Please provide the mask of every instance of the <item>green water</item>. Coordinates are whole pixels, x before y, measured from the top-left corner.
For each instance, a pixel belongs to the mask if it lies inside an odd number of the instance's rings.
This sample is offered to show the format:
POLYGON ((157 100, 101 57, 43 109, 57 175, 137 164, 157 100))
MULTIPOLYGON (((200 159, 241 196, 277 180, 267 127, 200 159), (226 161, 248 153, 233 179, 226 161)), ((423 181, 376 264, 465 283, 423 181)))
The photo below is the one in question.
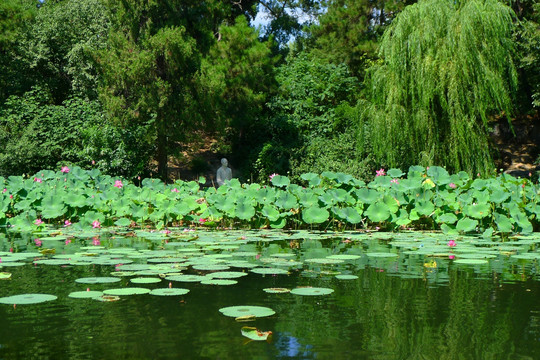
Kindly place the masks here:
MULTIPOLYGON (((58 295, 58 300, 31 305, 0 305, 0 359, 363 359, 540 359, 540 289, 537 271, 537 260, 513 263, 491 258, 486 266, 454 265, 452 259, 434 258, 438 264, 436 268, 424 266, 434 259, 400 252, 393 258, 369 258, 364 255, 374 250, 392 252, 397 248, 387 239, 368 238, 350 244, 342 239, 317 236, 303 240, 250 241, 249 237, 238 242, 229 249, 213 245, 205 253, 230 255, 237 251, 255 250, 260 256, 241 256, 245 260, 256 263, 272 254, 288 254, 302 264, 291 268, 288 275, 260 275, 243 268, 248 275, 238 279, 238 285, 221 286, 163 281, 157 284, 133 285, 127 277, 114 284, 78 284, 74 279, 93 276, 108 276, 115 271, 115 265, 44 265, 26 261, 25 265, 0 269, 12 273, 11 280, 0 281, 0 297, 26 293, 42 293, 58 295), (96 290, 140 285, 149 289, 175 287, 190 289, 187 295, 170 297, 143 295, 126 296, 115 302, 68 298, 70 292, 89 289, 96 290), (277 314, 242 324, 219 313, 220 308, 234 305, 253 305, 271 307, 277 314), (327 296, 306 296, 266 293, 262 289, 272 287, 294 288, 298 286, 329 287, 335 291, 327 296), (360 254, 364 251, 358 260, 335 265, 315 265, 304 262, 309 258, 320 258, 322 254, 360 254), (240 334, 243 325, 274 333, 268 341, 251 341, 240 334), (333 272, 358 275, 355 280, 338 280, 333 272)), ((108 249, 119 247, 134 247, 141 251, 155 251, 168 242, 143 239, 114 240, 102 238, 100 252, 105 255, 108 249)), ((37 251, 30 238, 18 237, 4 240, 2 251, 15 244, 14 253, 37 251)), ((81 252, 92 240, 74 239, 69 244, 57 243, 56 254, 81 252)), ((536 252, 536 245, 528 244, 527 251, 536 252)), ((188 267, 182 273, 200 273, 188 267)), ((147 262, 138 258, 135 263, 147 262)))

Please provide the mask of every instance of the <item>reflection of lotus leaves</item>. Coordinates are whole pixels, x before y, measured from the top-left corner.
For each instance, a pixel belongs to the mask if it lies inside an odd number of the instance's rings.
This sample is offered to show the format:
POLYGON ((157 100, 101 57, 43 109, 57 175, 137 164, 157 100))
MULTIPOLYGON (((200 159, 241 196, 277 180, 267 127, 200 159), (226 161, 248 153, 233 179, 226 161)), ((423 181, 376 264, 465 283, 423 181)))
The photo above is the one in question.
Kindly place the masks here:
POLYGON ((101 291, 77 291, 69 294, 68 297, 81 299, 86 298, 95 298, 99 297, 103 295, 103 292, 101 291))
POLYGON ((112 283, 121 281, 121 279, 117 277, 87 277, 85 278, 80 278, 75 280, 75 282, 80 283, 86 284, 107 283, 112 283))
POLYGON ((145 288, 132 287, 130 288, 124 288, 108 289, 103 291, 104 294, 107 295, 117 296, 132 295, 146 294, 150 292, 150 290, 145 288))
POLYGON ((136 274, 135 272, 123 271, 115 271, 110 273, 111 276, 120 277, 126 277, 135 276, 136 274))
POLYGON ((458 255, 457 255, 459 259, 485 259, 496 258, 497 256, 492 254, 475 252, 477 253, 461 253, 458 255))
POLYGON ((292 290, 291 291, 292 294, 299 295, 311 296, 326 295, 330 294, 334 292, 334 290, 329 288, 309 287, 303 287, 301 288, 296 288, 292 290))
POLYGON ((201 281, 201 284, 206 285, 234 285, 238 283, 236 280, 224 279, 218 279, 208 278, 206 279, 201 281))
POLYGON ((358 279, 358 276, 354 275, 344 274, 339 274, 341 275, 336 275, 335 277, 340 280, 353 280, 358 279))
POLYGON ((254 268, 249 271, 259 274, 268 275, 287 274, 288 274, 288 271, 284 269, 274 268, 254 268))
POLYGON ((256 306, 250 306, 247 305, 243 306, 235 306, 227 307, 219 309, 222 314, 229 317, 238 317, 251 315, 257 317, 265 317, 274 315, 275 311, 271 309, 266 307, 256 306))
POLYGON ((207 277, 199 275, 176 275, 172 276, 168 276, 164 279, 170 281, 189 282, 199 282, 203 280, 207 279, 207 277))
POLYGON ((256 264, 250 263, 246 261, 242 260, 234 261, 234 260, 226 263, 227 265, 231 267, 242 268, 253 268, 259 266, 256 264))
POLYGON ((149 294, 153 295, 164 296, 175 296, 188 294, 190 290, 181 288, 159 288, 161 289, 156 289, 152 290, 149 294))
POLYGON ((137 277, 139 278, 134 278, 130 280, 132 283, 143 284, 157 283, 161 282, 161 279, 157 278, 143 277, 137 277))
POLYGON ((221 272, 217 272, 206 275, 210 278, 223 279, 230 279, 239 278, 248 275, 247 273, 241 272, 227 271, 223 271, 221 272))
POLYGON ((22 295, 17 295, 5 297, 0 298, 0 303, 12 305, 17 304, 33 304, 56 300, 57 296, 46 294, 20 294, 22 295))
POLYGON ((275 294, 282 293, 288 293, 292 290, 285 288, 266 288, 262 290, 266 292, 267 293, 271 293, 275 294))

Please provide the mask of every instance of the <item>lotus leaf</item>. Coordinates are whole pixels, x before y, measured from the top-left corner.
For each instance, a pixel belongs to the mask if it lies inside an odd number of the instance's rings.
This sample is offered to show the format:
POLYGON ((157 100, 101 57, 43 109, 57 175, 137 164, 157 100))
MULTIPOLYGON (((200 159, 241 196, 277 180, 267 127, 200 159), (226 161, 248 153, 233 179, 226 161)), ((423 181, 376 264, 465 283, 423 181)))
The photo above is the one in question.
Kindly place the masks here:
POLYGON ((84 298, 89 298, 94 299, 103 295, 103 292, 101 291, 74 291, 76 292, 71 292, 68 296, 68 297, 81 299, 84 298))
POLYGON ((296 288, 291 290, 291 293, 296 295, 313 296, 328 295, 334 292, 334 290, 329 288, 311 287, 299 287, 301 288, 296 288))
POLYGON ((262 290, 266 292, 267 293, 277 294, 280 293, 288 293, 292 290, 285 288, 266 288, 262 290))
POLYGON ((41 303, 49 301, 56 300, 58 296, 46 294, 22 294, 20 295, 16 295, 5 297, 0 298, 0 303, 3 304, 13 305, 26 304, 34 304, 41 303))
POLYGON ((165 296, 178 296, 187 294, 190 290, 189 289, 179 288, 158 288, 160 289, 155 289, 149 292, 150 295, 165 296))
POLYGON ((288 271, 283 269, 275 268, 254 268, 250 270, 251 272, 264 275, 271 275, 284 274, 288 274, 288 271))
POLYGON ((157 283, 161 282, 161 279, 157 278, 145 277, 140 277, 136 278, 130 279, 130 282, 137 284, 144 284, 157 283))
POLYGON ((109 289, 102 291, 106 295, 116 296, 133 295, 146 294, 150 292, 150 290, 145 288, 131 287, 127 288, 123 288, 109 289))
POLYGON ((75 282, 80 283, 87 284, 108 283, 113 283, 121 281, 121 279, 117 277, 86 277, 84 278, 79 278, 75 280, 75 282))
POLYGON ((220 279, 208 278, 201 281, 201 284, 206 285, 234 285, 238 283, 236 280, 224 279, 220 279))
POLYGON ((243 316, 266 317, 274 315, 275 311, 267 307, 255 306, 243 305, 241 306, 234 306, 226 307, 219 309, 222 314, 226 316, 235 318, 243 316))

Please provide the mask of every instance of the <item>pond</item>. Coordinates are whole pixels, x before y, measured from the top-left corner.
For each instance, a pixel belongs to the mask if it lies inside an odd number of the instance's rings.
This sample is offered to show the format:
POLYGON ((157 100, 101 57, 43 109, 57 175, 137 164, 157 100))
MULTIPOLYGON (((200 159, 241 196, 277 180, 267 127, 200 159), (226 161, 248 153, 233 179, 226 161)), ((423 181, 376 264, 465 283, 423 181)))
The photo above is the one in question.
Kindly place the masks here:
POLYGON ((140 231, 46 234, 13 233, 5 230, 0 236, 0 272, 8 279, 0 281, 0 359, 59 358, 94 359, 407 359, 540 359, 540 303, 538 235, 512 238, 505 242, 475 237, 449 238, 439 233, 406 232, 397 234, 370 232, 331 233, 300 231, 186 231, 179 229, 168 234, 140 231), (21 294, 49 294, 41 303, 39 296, 21 296, 31 305, 19 302, 21 294), (125 289, 147 289, 144 294, 124 295, 125 289), (224 308, 240 305, 240 313, 230 315, 224 308), (260 315, 252 307, 269 308, 260 315))

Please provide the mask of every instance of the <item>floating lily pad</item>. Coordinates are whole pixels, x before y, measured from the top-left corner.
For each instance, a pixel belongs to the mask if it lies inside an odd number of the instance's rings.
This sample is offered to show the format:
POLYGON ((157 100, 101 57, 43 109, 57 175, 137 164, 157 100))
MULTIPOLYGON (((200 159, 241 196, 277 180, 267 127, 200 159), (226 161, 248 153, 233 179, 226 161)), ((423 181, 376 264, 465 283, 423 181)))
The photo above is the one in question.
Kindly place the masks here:
POLYGON ((0 298, 0 303, 12 305, 17 304, 17 305, 22 304, 35 304, 55 300, 58 298, 54 295, 44 294, 20 294, 22 295, 17 295, 5 297, 0 298))
POLYGON ((125 288, 107 289, 102 292, 106 295, 118 296, 133 295, 146 294, 150 292, 150 290, 146 288, 130 287, 129 288, 125 288))
POLYGON ((329 288, 309 287, 302 287, 300 288, 296 288, 292 290, 291 291, 292 294, 298 295, 311 296, 326 295, 330 294, 334 292, 334 290, 329 288))
POLYGON ((261 331, 256 328, 252 327, 242 327, 241 330, 242 335, 252 340, 257 341, 264 341, 268 339, 268 337, 272 335, 272 331, 261 331))
POLYGON ((93 299, 99 297, 103 295, 103 292, 101 291, 76 291, 69 294, 68 297, 81 299, 84 298, 91 298, 93 299))
POLYGON ((266 292, 267 293, 277 294, 280 293, 288 293, 292 290, 285 288, 266 288, 262 290, 266 292))
POLYGON ((121 281, 121 279, 117 277, 87 277, 85 278, 80 278, 75 280, 75 282, 80 283, 87 284, 108 283, 113 283, 121 281))
POLYGON ((161 279, 157 278, 145 277, 140 277, 136 278, 130 279, 130 282, 138 284, 144 284, 157 283, 161 282, 161 279))
POLYGON ((238 283, 236 280, 224 279, 215 279, 209 278, 204 280, 203 281, 202 279, 201 284, 208 285, 234 285, 238 283))
POLYGON ((103 302, 114 302, 120 300, 120 298, 119 296, 109 295, 103 295, 93 299, 103 302))
POLYGON ((249 271, 259 274, 268 275, 287 274, 288 274, 288 271, 284 269, 274 268, 254 268, 249 271))
POLYGON ((344 262, 344 260, 337 259, 333 258, 313 258, 309 259, 306 259, 305 262, 307 263, 326 264, 339 264, 344 262))
POLYGON ((55 259, 44 259, 42 260, 38 260, 34 261, 34 264, 49 265, 67 265, 71 262, 69 260, 55 259))
POLYGON ((341 254, 337 254, 335 255, 331 255, 326 258, 330 259, 347 260, 356 260, 361 258, 361 256, 359 255, 341 254))
POLYGON ((0 272, 0 280, 6 280, 11 278, 12 274, 7 272, 0 272))
POLYGON ((215 271, 228 270, 230 267, 226 265, 216 264, 210 264, 206 265, 203 264, 199 265, 193 265, 192 268, 197 270, 204 271, 215 271))
POLYGON ((167 276, 165 279, 169 281, 189 282, 199 282, 203 280, 207 279, 207 277, 199 275, 176 275, 172 276, 167 276))
POLYGON ((266 307, 256 306, 242 305, 244 306, 235 306, 225 307, 218 310, 223 314, 223 315, 236 318, 239 317, 246 316, 265 317, 274 315, 275 311, 270 308, 266 307))
POLYGON ((219 279, 234 279, 249 275, 247 273, 241 272, 227 271, 223 271, 221 272, 216 272, 206 275, 210 278, 219 279))
POLYGON ((178 296, 187 294, 190 290, 189 289, 179 288, 162 288, 158 289, 155 289, 149 292, 150 295, 165 296, 178 296))
POLYGON ((370 257, 387 258, 397 257, 399 255, 395 253, 394 253, 374 252, 370 253, 366 253, 366 255, 370 257))

